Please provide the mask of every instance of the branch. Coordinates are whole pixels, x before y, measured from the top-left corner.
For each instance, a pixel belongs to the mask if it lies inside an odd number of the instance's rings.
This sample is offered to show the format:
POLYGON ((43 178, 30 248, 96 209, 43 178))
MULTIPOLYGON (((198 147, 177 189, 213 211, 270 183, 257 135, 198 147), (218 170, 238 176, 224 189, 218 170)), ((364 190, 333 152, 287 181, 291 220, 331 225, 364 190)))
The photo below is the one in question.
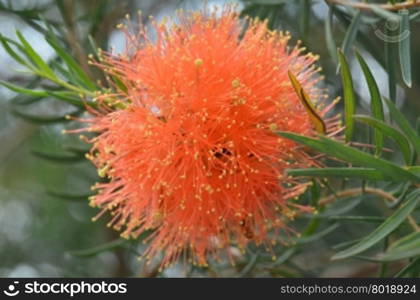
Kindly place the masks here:
POLYGON ((326 0, 327 3, 351 7, 364 10, 372 10, 374 6, 375 7, 390 11, 397 11, 403 9, 408 9, 418 7, 420 7, 420 3, 416 0, 406 1, 401 3, 391 4, 371 4, 360 2, 354 2, 347 0, 326 0))
POLYGON ((389 201, 390 202, 396 202, 397 200, 396 198, 380 189, 378 189, 366 187, 367 188, 357 188, 345 190, 338 193, 337 194, 328 196, 324 198, 320 199, 319 204, 320 206, 324 206, 333 202, 338 198, 341 198, 355 196, 363 194, 372 194, 380 197, 389 201))
MULTIPOLYGON (((370 194, 378 196, 392 203, 396 202, 398 200, 393 196, 380 189, 365 187, 367 188, 355 188, 342 191, 334 195, 328 196, 324 198, 320 199, 319 204, 320 206, 324 206, 335 201, 335 200, 339 198, 355 196, 365 194, 370 194)), ((415 232, 420 232, 420 228, 415 219, 411 215, 407 217, 408 222, 415 232)))

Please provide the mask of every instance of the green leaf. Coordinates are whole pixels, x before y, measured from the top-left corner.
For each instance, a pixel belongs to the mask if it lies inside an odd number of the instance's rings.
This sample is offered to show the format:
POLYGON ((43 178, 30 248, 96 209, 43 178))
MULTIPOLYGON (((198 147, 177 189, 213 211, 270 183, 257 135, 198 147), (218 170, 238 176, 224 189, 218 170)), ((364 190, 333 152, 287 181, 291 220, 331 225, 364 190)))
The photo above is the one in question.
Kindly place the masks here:
POLYGON ((356 39, 359 27, 361 15, 361 11, 358 10, 356 14, 354 16, 348 28, 343 41, 341 49, 342 49, 344 55, 347 56, 349 52, 350 48, 354 43, 356 39))
MULTIPOLYGON (((355 53, 364 74, 369 90, 371 98, 371 110, 374 117, 379 120, 384 121, 384 115, 382 102, 381 97, 378 86, 367 64, 360 54, 356 51, 355 53)), ((376 152, 374 153, 378 156, 381 154, 383 146, 384 140, 382 132, 378 129, 375 129, 374 134, 375 143, 376 147, 376 152)))
POLYGON ((85 156, 84 155, 66 154, 48 153, 36 150, 32 150, 31 153, 34 155, 43 159, 58 163, 70 163, 72 164, 77 162, 81 162, 85 160, 85 156))
POLYGON ((368 124, 373 127, 378 129, 382 131, 382 133, 390 138, 395 141, 398 145, 402 153, 407 164, 409 164, 412 156, 410 145, 406 137, 399 131, 395 129, 383 122, 373 118, 366 116, 359 115, 355 115, 354 118, 368 124))
POLYGON ((277 266, 282 264, 288 260, 297 252, 298 248, 296 247, 291 247, 283 252, 276 260, 272 265, 273 266, 277 266))
POLYGON ((372 232, 366 236, 359 242, 351 247, 341 251, 335 254, 332 258, 333 260, 346 258, 352 256, 356 255, 370 248, 378 242, 387 236, 400 226, 410 214, 416 207, 420 198, 420 190, 415 190, 407 197, 407 201, 397 210, 383 223, 372 232))
POLYGON ((412 248, 414 243, 415 244, 416 244, 420 242, 420 232, 412 232, 406 236, 396 241, 392 244, 389 247, 388 251, 392 251, 398 249, 403 249, 412 248))
POLYGON ((83 201, 87 201, 89 197, 93 195, 94 194, 83 194, 85 195, 69 194, 65 193, 51 190, 48 190, 47 193, 48 194, 54 197, 62 199, 68 201, 77 201, 75 202, 83 201))
MULTIPOLYGON (((29 94, 18 92, 15 96, 10 99, 11 104, 16 105, 29 105, 38 101, 43 98, 45 97, 41 96, 33 96, 29 94)), ((25 84, 24 88, 28 89, 30 91, 41 83, 41 78, 37 76, 38 77, 31 78, 27 84, 25 84)), ((20 86, 12 85, 12 87, 22 88, 20 86)), ((0 81, 0 85, 7 87, 8 86, 3 85, 1 80, 0 81)), ((8 82, 5 83, 8 84, 8 82)))
POLYGON ((63 148, 67 151, 71 152, 80 156, 86 156, 84 155, 90 151, 90 148, 83 148, 76 146, 64 146, 63 148))
POLYGON ((340 65, 341 74, 344 93, 345 127, 345 139, 347 143, 352 140, 354 129, 354 123, 353 116, 355 112, 356 108, 354 88, 349 66, 344 54, 339 50, 338 54, 340 65))
POLYGON ((318 113, 316 108, 314 104, 312 102, 309 96, 302 87, 300 83, 292 72, 289 69, 288 74, 289 78, 292 85, 301 102, 304 106, 306 111, 308 114, 313 125, 317 132, 321 134, 325 134, 326 132, 326 126, 323 120, 318 113))
POLYGON ((118 76, 112 75, 111 76, 112 80, 115 84, 119 90, 126 94, 128 91, 127 87, 126 86, 121 80, 118 76))
POLYGON ((327 216, 326 218, 330 220, 347 221, 369 222, 382 223, 385 219, 384 217, 372 216, 327 216))
POLYGON ((409 166, 411 167, 407 167, 407 170, 418 176, 420 176, 420 166, 409 166))
POLYGON ((7 82, 2 80, 0 80, 0 85, 2 85, 7 88, 15 92, 30 95, 36 97, 48 97, 48 92, 39 90, 35 90, 21 87, 7 82))
POLYGON ((302 41, 306 44, 307 42, 308 33, 309 29, 309 21, 311 5, 311 0, 299 0, 299 13, 300 11, 299 20, 299 25, 300 33, 302 41))
POLYGON ((346 198, 351 198, 351 201, 342 201, 341 200, 339 204, 333 204, 328 206, 323 213, 320 213, 313 216, 315 217, 324 218, 341 215, 347 213, 351 211, 359 205, 364 199, 363 195, 359 195, 357 196, 350 196, 346 198))
POLYGON ((0 80, 0 84, 9 89, 17 93, 29 95, 38 99, 50 97, 56 98, 70 104, 84 109, 86 105, 91 105, 94 103, 88 102, 85 103, 81 101, 79 96, 73 92, 67 91, 52 91, 36 90, 22 87, 0 80))
POLYGON ((61 100, 70 104, 81 108, 85 108, 87 104, 88 105, 91 105, 91 102, 82 102, 80 98, 74 92, 64 91, 46 91, 47 94, 52 97, 61 100))
POLYGON ((86 249, 70 251, 66 252, 73 256, 84 257, 88 257, 96 255, 100 253, 124 246, 124 244, 128 243, 128 240, 120 238, 117 239, 112 241, 101 245, 86 249))
MULTIPOLYGON (((12 109, 11 111, 14 115, 23 119, 26 121, 41 125, 46 124, 50 124, 64 122, 70 121, 64 116, 61 116, 47 117, 35 115, 30 114, 22 112, 16 109, 12 109)), ((74 115, 78 113, 73 113, 69 115, 74 115)))
POLYGON ((24 94, 18 94, 13 98, 11 99, 11 103, 15 105, 29 105, 37 102, 44 97, 32 96, 24 94))
POLYGON ((337 53, 337 48, 333 35, 333 27, 332 22, 333 24, 333 18, 334 6, 330 6, 328 15, 326 19, 325 20, 325 34, 327 49, 334 63, 337 64, 338 60, 337 53))
POLYGON ((409 14, 407 10, 401 14, 400 32, 399 53, 401 70, 403 79, 405 83, 408 87, 412 86, 411 54, 410 29, 410 25, 409 14))
POLYGON ((396 22, 400 22, 400 16, 397 14, 384 9, 376 5, 372 5, 371 7, 373 12, 379 16, 387 20, 388 21, 396 22))
POLYGON ((91 90, 95 90, 96 88, 95 84, 90 79, 85 72, 79 65, 63 48, 59 46, 58 42, 53 38, 51 37, 47 37, 46 39, 47 41, 56 52, 63 60, 66 64, 71 72, 74 72, 77 76, 77 77, 81 82, 84 86, 91 90))
MULTIPOLYGON (((396 61, 398 61, 396 48, 395 44, 396 43, 384 41, 385 58, 385 62, 386 70, 388 74, 388 78, 389 94, 390 99, 394 102, 396 101, 396 90, 397 85, 396 74, 395 65, 396 67, 396 61)), ((390 29, 386 26, 385 27, 385 32, 386 36, 392 36, 392 33, 390 29)))
POLYGON ((404 276, 409 274, 413 269, 418 269, 418 268, 420 265, 420 257, 419 257, 415 259, 408 264, 406 266, 393 276, 395 278, 400 278, 404 276))
POLYGON ((395 243, 399 245, 389 248, 387 252, 379 256, 377 260, 384 261, 392 261, 414 257, 420 255, 420 232, 415 232, 403 238, 395 243))
POLYGON ((305 236, 298 238, 292 239, 291 243, 294 245, 300 245, 312 242, 317 241, 323 237, 329 234, 335 230, 341 225, 337 223, 334 223, 334 224, 328 227, 321 231, 311 235, 305 236))
POLYGON ((36 52, 23 36, 20 31, 16 31, 17 36, 25 50, 25 53, 30 60, 38 67, 40 71, 50 78, 54 78, 56 77, 53 71, 48 65, 36 52))
POLYGON ((410 19, 411 21, 416 20, 419 16, 420 18, 420 11, 418 11, 410 15, 410 19))
POLYGON ((388 178, 380 172, 372 168, 354 168, 345 167, 343 168, 318 168, 296 169, 287 169, 286 171, 288 175, 293 176, 307 176, 326 177, 355 178, 369 180, 385 180, 388 178))
MULTIPOLYGON (((357 40, 355 41, 358 46, 367 49, 378 62, 379 63, 383 66, 385 65, 383 57, 383 49, 379 47, 378 48, 378 43, 376 43, 375 39, 372 39, 371 35, 363 32, 364 31, 359 31, 358 33, 357 40)), ((347 17, 343 10, 339 9, 335 9, 334 14, 337 18, 340 23, 346 28, 349 26, 350 22, 347 17)))
POLYGON ((409 122, 406 118, 398 109, 393 102, 388 99, 385 98, 385 100, 392 116, 392 118, 406 136, 413 146, 418 156, 419 154, 420 156, 420 138, 415 130, 411 126, 409 122))
POLYGON ((13 8, 12 6, 8 5, 7 6, 2 3, 0 3, 0 10, 5 13, 11 13, 16 15, 22 18, 23 19, 37 19, 39 15, 39 14, 43 13, 48 9, 48 5, 40 5, 38 4, 27 9, 20 9, 18 10, 13 8))
POLYGON ((3 47, 6 51, 14 60, 20 64, 30 68, 30 65, 18 54, 13 49, 9 44, 12 43, 22 51, 23 51, 22 45, 21 47, 18 43, 18 45, 13 41, 1 35, 0 36, 0 42, 1 42, 3 47))
POLYGON ((354 245, 362 240, 360 239, 362 238, 357 238, 359 239, 353 239, 348 241, 342 242, 338 244, 332 246, 332 249, 336 251, 338 251, 342 249, 344 249, 350 246, 354 245))
POLYGON ((357 165, 375 169, 380 172, 385 176, 397 182, 401 182, 410 181, 419 182, 420 178, 412 173, 386 160, 374 156, 325 137, 321 136, 317 139, 311 138, 293 133, 289 132, 276 132, 280 135, 317 150, 321 152, 357 165))

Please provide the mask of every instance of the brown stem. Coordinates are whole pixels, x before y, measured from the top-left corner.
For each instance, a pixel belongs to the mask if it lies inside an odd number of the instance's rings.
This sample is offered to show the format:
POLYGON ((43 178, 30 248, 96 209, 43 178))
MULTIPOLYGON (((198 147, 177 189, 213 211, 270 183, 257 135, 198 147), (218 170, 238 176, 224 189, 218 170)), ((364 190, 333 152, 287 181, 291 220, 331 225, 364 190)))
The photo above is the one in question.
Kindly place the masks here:
POLYGON ((420 2, 417 2, 417 0, 406 1, 401 3, 391 4, 372 4, 360 2, 354 2, 346 0, 326 0, 327 3, 332 4, 347 6, 364 10, 372 10, 373 7, 378 7, 385 10, 392 11, 397 11, 403 9, 408 9, 416 7, 420 7, 420 2))
MULTIPOLYGON (((357 147, 368 148, 373 149, 375 149, 378 148, 374 145, 367 144, 363 143, 353 142, 348 143, 352 146, 357 147)), ((395 152, 391 149, 383 147, 382 150, 385 152, 391 152, 389 153, 395 152)))
POLYGON ((367 187, 365 188, 355 188, 342 191, 337 193, 338 194, 328 196, 320 200, 319 203, 320 206, 324 206, 333 202, 338 198, 348 197, 360 195, 365 193, 366 194, 371 194, 376 195, 387 200, 391 202, 394 202, 398 200, 396 198, 380 189, 370 188, 371 187, 367 187))
MULTIPOLYGON (((328 196, 324 198, 320 199, 319 204, 320 206, 324 206, 333 202, 339 198, 355 196, 365 194, 370 194, 378 196, 393 203, 398 200, 393 196, 380 189, 367 187, 365 188, 355 188, 342 191, 337 193, 338 194, 328 196)), ((415 232, 420 232, 420 228, 415 219, 410 215, 407 218, 408 222, 415 232)))
POLYGON ((78 61, 82 69, 87 73, 90 78, 92 78, 92 74, 90 68, 88 64, 88 58, 83 48, 81 47, 79 39, 76 25, 75 14, 75 5, 74 1, 68 0, 64 2, 65 10, 66 8, 66 13, 63 17, 67 26, 67 33, 65 37, 69 46, 73 48, 76 60, 78 61))

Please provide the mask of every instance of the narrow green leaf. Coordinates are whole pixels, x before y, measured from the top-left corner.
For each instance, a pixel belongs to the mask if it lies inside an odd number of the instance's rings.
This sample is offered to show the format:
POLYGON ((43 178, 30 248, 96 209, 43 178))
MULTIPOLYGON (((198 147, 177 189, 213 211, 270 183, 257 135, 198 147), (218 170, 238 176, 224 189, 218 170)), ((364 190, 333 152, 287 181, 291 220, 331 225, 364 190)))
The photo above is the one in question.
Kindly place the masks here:
POLYGON ((318 113, 316 108, 314 104, 312 102, 309 96, 302 87, 300 83, 295 76, 291 71, 288 71, 288 75, 293 87, 301 102, 304 106, 316 131, 321 134, 325 134, 326 132, 326 126, 323 120, 318 113))
POLYGON ((334 223, 334 224, 328 227, 321 231, 311 235, 293 239, 291 242, 294 245, 300 245, 312 242, 317 241, 323 237, 329 234, 335 230, 341 225, 337 223, 334 223))
MULTIPOLYGON (((359 31, 358 33, 357 40, 355 41, 358 46, 367 49, 372 56, 382 65, 380 66, 384 66, 385 64, 383 57, 383 49, 379 47, 378 48, 378 43, 377 43, 371 38, 370 34, 364 33, 363 31, 359 31)), ((343 10, 337 9, 334 10, 334 15, 337 17, 338 21, 342 24, 345 29, 349 26, 350 22, 347 17, 343 10)))
POLYGON ((73 256, 86 257, 88 257, 96 255, 101 253, 107 251, 120 247, 129 242, 128 241, 128 240, 120 238, 117 239, 112 241, 101 245, 86 249, 70 251, 66 252, 73 256))
MULTIPOLYGON (((384 121, 384 115, 382 102, 381 97, 378 86, 374 78, 370 69, 365 61, 360 54, 356 51, 355 53, 364 74, 369 90, 371 98, 371 110, 374 117, 379 120, 384 121)), ((375 129, 374 133, 374 137, 376 148, 375 154, 378 156, 381 154, 383 146, 384 140, 383 134, 379 129, 375 129)))
POLYGON ((258 261, 259 255, 260 257, 260 251, 262 250, 257 250, 257 251, 254 255, 253 253, 250 259, 248 259, 248 263, 246 265, 240 272, 237 276, 239 278, 246 277, 255 267, 258 261))
POLYGON ((393 251, 388 252, 378 258, 379 261, 381 261, 385 262, 398 260, 410 258, 415 257, 420 255, 420 240, 418 240, 417 243, 413 244, 413 248, 402 249, 398 249, 393 251))
POLYGON ((309 29, 309 21, 311 5, 311 0, 299 0, 299 13, 300 11, 299 20, 299 25, 301 38, 304 43, 307 44, 307 40, 309 29))
POLYGON ((87 201, 89 197, 93 195, 94 194, 83 194, 85 195, 69 194, 65 193, 51 190, 48 190, 47 193, 48 194, 54 197, 62 199, 68 201, 77 201, 75 202, 83 201, 87 201))
POLYGON ((348 241, 342 242, 338 244, 332 246, 332 249, 336 251, 338 251, 349 247, 350 246, 354 245, 362 240, 363 239, 359 238, 357 239, 353 239, 348 241))
POLYGON ((406 218, 416 207, 420 198, 420 190, 415 190, 407 197, 407 201, 397 210, 383 223, 372 232, 366 236, 359 242, 357 244, 350 247, 335 254, 332 258, 333 260, 346 258, 352 256, 356 255, 370 248, 378 242, 387 236, 391 233, 404 222, 406 218))
POLYGON ((38 54, 27 41, 21 33, 21 32, 17 30, 16 32, 17 36, 26 52, 27 57, 32 60, 34 64, 38 66, 41 71, 46 75, 51 78, 55 78, 56 77, 53 71, 48 65, 38 54))
POLYGON ((272 265, 272 266, 276 266, 280 265, 284 263, 288 260, 297 252, 298 248, 296 247, 292 247, 288 249, 281 254, 272 265))
MULTIPOLYGON (((65 91, 46 91, 47 94, 52 97, 61 100, 70 104, 78 107, 85 108, 86 106, 84 102, 82 102, 80 98, 73 92, 65 91)), ((89 104, 90 103, 85 103, 87 104, 89 104)))
POLYGON ((420 166, 409 166, 411 167, 407 167, 407 170, 411 172, 417 176, 420 176, 420 166))
POLYGON ((410 20, 413 21, 417 19, 419 16, 420 18, 420 11, 418 11, 410 15, 410 20))
POLYGON ((380 223, 384 222, 385 218, 384 217, 370 216, 327 216, 329 217, 325 217, 330 220, 346 221, 350 221, 369 222, 380 223))
POLYGON ((90 151, 90 149, 88 148, 84 148, 76 146, 64 146, 63 148, 67 151, 74 153, 81 156, 86 156, 84 155, 90 151))
POLYGON ((405 83, 408 87, 412 87, 412 76, 411 57, 410 26, 410 22, 409 15, 408 11, 401 13, 400 33, 399 52, 401 72, 402 72, 402 77, 405 83))
POLYGON ((406 136, 410 142, 413 146, 418 156, 419 154, 420 156, 420 137, 403 114, 398 109, 393 102, 388 99, 384 98, 387 104, 393 119, 395 122, 406 136))
POLYGON ((59 75, 61 75, 61 78, 66 78, 67 81, 76 82, 76 78, 74 74, 66 69, 58 60, 55 60, 50 63, 50 64, 53 70, 59 75))
POLYGON ((109 4, 105 2, 99 0, 95 6, 96 7, 92 7, 91 12, 87 12, 86 17, 90 22, 89 36, 94 36, 99 32, 100 32, 102 23, 106 16, 107 11, 109 11, 109 4))
MULTIPOLYGON (((18 92, 15 96, 10 99, 11 104, 16 105, 29 105, 38 101, 45 97, 37 96, 33 96, 29 94, 18 92)), ((41 80, 41 78, 37 76, 38 77, 31 78, 27 84, 25 84, 24 88, 28 89, 30 91, 40 84, 41 80)), ((20 86, 12 85, 15 87, 21 88, 20 86)), ((2 84, 0 79, 0 85, 2 84)))
MULTIPOLYGON (((90 105, 90 101, 85 103, 80 100, 80 97, 73 92, 65 91, 52 91, 36 90, 22 87, 0 80, 0 84, 9 89, 20 94, 24 94, 29 95, 36 98, 31 100, 32 102, 38 99, 50 97, 56 98, 63 101, 76 106, 83 108, 87 105, 84 104, 90 105)), ((16 103, 19 104, 25 104, 23 103, 16 103)))
POLYGON ((393 276, 395 278, 399 278, 403 277, 407 275, 414 269, 418 268, 420 265, 420 257, 419 257, 415 259, 408 264, 406 266, 393 276))
POLYGON ((42 125, 44 124, 48 124, 64 122, 68 121, 65 116, 44 117, 42 116, 35 115, 22 112, 16 109, 12 109, 11 112, 16 116, 33 123, 42 125))
POLYGON ((373 12, 377 15, 387 20, 388 21, 396 22, 400 22, 400 16, 397 14, 387 10, 383 9, 380 7, 376 5, 372 5, 371 7, 373 12))
POLYGON ((39 90, 35 90, 21 87, 7 82, 2 80, 0 80, 0 85, 2 85, 7 88, 15 92, 30 95, 36 97, 48 97, 48 92, 39 90))
POLYGON ((419 177, 395 164, 383 159, 379 158, 328 138, 321 136, 317 139, 311 138, 293 133, 289 132, 276 132, 280 135, 317 150, 321 152, 357 165, 375 169, 380 172, 385 176, 397 182, 413 181, 416 182, 420 181, 420 177, 419 177))
POLYGON ((34 150, 30 152, 34 155, 43 159, 58 163, 70 163, 81 162, 85 160, 85 157, 83 156, 72 154, 66 154, 48 153, 40 151, 34 150))
POLYGON ((318 168, 296 169, 290 169, 286 170, 287 174, 291 176, 307 176, 326 177, 355 178, 369 180, 385 180, 388 178, 380 172, 372 168, 354 168, 345 167, 343 168, 318 168))
POLYGON ((96 88, 95 84, 90 79, 85 72, 79 65, 63 48, 59 46, 58 42, 53 38, 51 37, 47 37, 46 40, 50 45, 63 60, 66 64, 68 66, 69 70, 75 73, 80 80, 82 84, 84 84, 87 88, 91 90, 95 90, 96 88))
POLYGON ((126 86, 121 80, 118 76, 112 75, 111 76, 113 82, 114 82, 118 89, 124 93, 127 93, 128 91, 127 87, 126 86))
POLYGON ((403 237, 396 241, 392 244, 390 246, 388 249, 388 251, 392 251, 398 249, 403 249, 412 248, 414 244, 420 243, 420 232, 413 232, 403 237))
POLYGON ((364 195, 360 195, 358 196, 346 197, 351 199, 351 201, 340 201, 340 204, 330 205, 324 210, 326 211, 315 215, 315 217, 324 218, 334 216, 338 216, 347 213, 351 211, 359 205, 364 199, 364 195))
POLYGON ((355 96, 352 78, 348 63, 344 55, 339 49, 338 54, 340 65, 341 75, 344 94, 345 126, 345 139, 347 143, 352 140, 354 129, 354 123, 353 116, 355 112, 356 108, 355 96))
POLYGON ((351 47, 354 43, 356 39, 359 28, 360 20, 361 16, 361 12, 358 10, 356 14, 354 16, 348 28, 343 41, 341 49, 342 49, 344 55, 347 56, 351 47))
POLYGON ((44 97, 25 95, 27 94, 17 94, 15 97, 10 100, 12 104, 17 105, 22 105, 20 106, 29 105, 35 103, 42 99, 44 97))
MULTIPOLYGON (((388 76, 388 80, 389 96, 391 100, 395 103, 396 101, 396 90, 397 85, 396 74, 396 61, 398 61, 397 54, 395 43, 389 41, 385 41, 384 43, 385 57, 385 63, 386 69, 388 76)), ((386 36, 392 36, 392 32, 386 25, 385 27, 385 32, 386 36)))
POLYGON ((338 60, 337 53, 337 47, 334 39, 333 32, 333 17, 334 7, 332 4, 329 9, 329 12, 327 17, 325 20, 325 37, 326 41, 327 49, 334 63, 337 64, 338 60))
POLYGON ((382 133, 392 139, 399 147, 402 153, 407 164, 409 164, 412 156, 410 145, 406 137, 399 131, 393 128, 382 121, 369 117, 370 116, 355 115, 354 118, 368 124, 373 127, 378 129, 382 131, 382 133))
POLYGON ((9 5, 5 5, 2 3, 0 3, 0 11, 10 14, 14 14, 22 18, 23 19, 27 18, 28 19, 37 19, 39 15, 39 14, 43 13, 48 9, 48 5, 41 5, 37 3, 36 5, 26 9, 14 9, 10 4, 10 0, 9 1, 9 5))
POLYGON ((31 66, 18 54, 17 54, 9 44, 11 41, 3 36, 1 34, 0 36, 0 42, 1 42, 3 47, 6 51, 14 60, 20 64, 25 66, 27 67, 31 66))

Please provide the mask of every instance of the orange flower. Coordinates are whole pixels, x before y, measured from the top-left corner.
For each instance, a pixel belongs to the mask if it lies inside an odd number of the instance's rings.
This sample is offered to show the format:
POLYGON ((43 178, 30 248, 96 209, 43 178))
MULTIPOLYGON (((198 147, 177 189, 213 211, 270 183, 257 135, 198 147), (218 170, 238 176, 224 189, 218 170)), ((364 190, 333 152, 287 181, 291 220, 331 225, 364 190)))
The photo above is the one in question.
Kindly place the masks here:
POLYGON ((110 182, 95 184, 99 194, 91 199, 91 204, 102 208, 101 214, 109 210, 113 216, 109 225, 121 231, 124 237, 137 237, 145 231, 153 230, 146 241, 151 243, 145 255, 150 260, 160 251, 164 252, 162 267, 170 266, 182 253, 194 263, 206 265, 209 256, 218 257, 221 249, 228 250, 232 244, 242 247, 252 242, 270 245, 279 238, 279 231, 290 231, 285 222, 299 211, 310 212, 312 208, 299 205, 290 200, 302 194, 309 184, 296 181, 285 176, 285 168, 308 167, 316 163, 294 142, 276 136, 275 130, 289 131, 312 136, 315 131, 310 118, 290 82, 288 70, 295 74, 323 117, 332 105, 322 108, 323 92, 315 87, 319 77, 313 64, 317 58, 310 54, 303 55, 299 47, 288 49, 289 34, 268 30, 266 22, 247 19, 245 32, 243 23, 231 8, 225 8, 220 15, 203 12, 180 13, 178 24, 155 24, 156 40, 151 41, 142 27, 138 34, 133 34, 123 27, 127 37, 127 49, 123 55, 104 54, 98 65, 113 77, 117 92, 101 94, 97 99, 100 109, 93 111, 89 131, 99 132, 98 136, 92 139, 93 146, 89 157, 99 169, 100 175, 108 177, 110 182))

